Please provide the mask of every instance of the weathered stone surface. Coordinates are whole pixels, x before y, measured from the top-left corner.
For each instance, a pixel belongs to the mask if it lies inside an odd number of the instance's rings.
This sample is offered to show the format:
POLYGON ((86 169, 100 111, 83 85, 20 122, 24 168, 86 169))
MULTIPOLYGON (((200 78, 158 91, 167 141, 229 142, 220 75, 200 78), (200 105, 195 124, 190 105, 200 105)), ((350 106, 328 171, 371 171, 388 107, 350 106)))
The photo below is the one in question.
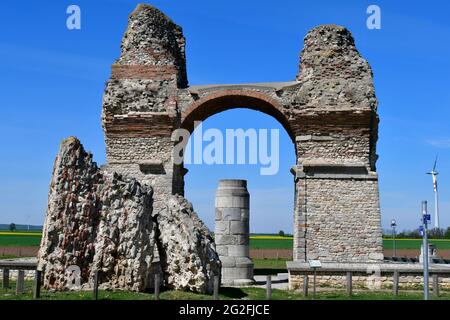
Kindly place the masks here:
POLYGON ((81 273, 81 286, 87 288, 92 286, 93 271, 98 270, 102 271, 102 286, 106 288, 118 288, 134 290, 142 290, 146 287, 147 275, 153 257, 154 239, 154 225, 151 219, 152 208, 151 203, 152 196, 151 191, 134 180, 126 181, 116 174, 109 176, 102 174, 90 154, 85 152, 79 140, 72 137, 62 142, 58 155, 55 161, 48 200, 48 207, 41 245, 38 256, 39 267, 44 271, 44 286, 49 289, 68 289, 67 270, 70 266, 79 266, 81 273))
POLYGON ((115 288, 139 291, 145 290, 148 286, 148 280, 154 256, 155 242, 155 225, 152 220, 152 189, 145 186, 141 186, 135 179, 125 182, 120 177, 114 174, 111 182, 103 185, 100 196, 102 204, 101 216, 98 228, 95 246, 95 254, 91 274, 93 278, 93 271, 100 270, 102 278, 100 288, 115 288))
POLYGON ((116 64, 122 65, 169 66, 174 66, 179 72, 179 81, 185 84, 187 80, 185 65, 185 40, 183 36, 181 27, 177 25, 169 18, 159 10, 147 4, 139 4, 136 8, 130 15, 127 29, 124 35, 121 46, 121 55, 116 64))
MULTIPOLYGON (((170 139, 174 129, 183 128, 193 131, 194 121, 202 121, 212 115, 233 108, 244 107, 260 111, 272 116, 282 124, 293 141, 297 157, 293 170, 295 191, 294 220, 294 259, 301 261, 317 258, 325 261, 354 262, 382 261, 380 210, 378 192, 378 177, 376 173, 378 126, 377 104, 370 65, 359 53, 351 33, 344 27, 333 25, 322 25, 313 29, 305 36, 297 77, 289 82, 188 86, 184 53, 185 42, 181 29, 155 8, 147 6, 139 6, 131 16, 122 44, 121 56, 113 66, 111 78, 106 87, 103 104, 103 125, 106 137, 108 169, 150 185, 154 188, 154 213, 164 208, 167 197, 176 194, 184 195, 184 176, 186 172, 182 165, 174 164, 171 151, 176 143, 170 139), (139 162, 148 160, 161 162, 163 170, 144 170, 139 162)), ((220 208, 245 208, 248 204, 243 197, 230 200, 225 197, 218 198, 216 204, 220 208)), ((231 245, 246 244, 242 238, 227 238, 225 226, 216 240, 221 243, 230 240, 231 245)), ((225 210, 216 212, 216 221, 228 216, 234 220, 238 211, 226 215, 225 210)), ((241 221, 248 220, 248 210, 241 213, 241 221)), ((228 248, 220 248, 220 252, 229 253, 228 248)))
POLYGON ((213 289, 215 275, 220 277, 221 267, 219 257, 216 252, 214 242, 207 228, 194 211, 192 205, 184 197, 176 196, 168 197, 166 207, 157 214, 156 219, 159 231, 158 240, 158 245, 162 270, 165 275, 165 283, 168 288, 179 290, 188 290, 205 293, 212 293, 213 289))
MULTIPOLYGON (((393 275, 384 275, 377 277, 373 274, 367 274, 365 275, 359 274, 352 276, 352 286, 356 289, 383 290, 392 289, 393 285, 393 275)), ((331 273, 327 275, 323 275, 316 275, 316 284, 319 288, 321 286, 329 288, 345 288, 347 281, 346 276, 338 275, 331 273)), ((404 290, 422 290, 423 286, 423 276, 419 276, 400 274, 399 279, 399 289, 404 290)), ((289 290, 302 290, 304 281, 304 273, 292 272, 291 271, 289 279, 289 290)), ((450 276, 439 276, 439 287, 446 290, 450 289, 450 276)), ((313 286, 313 276, 310 274, 308 281, 310 288, 313 286)), ((432 285, 430 279, 430 290, 432 285)))
POLYGON ((180 27, 175 24, 159 10, 149 5, 139 4, 129 17, 128 26, 122 40, 120 57, 113 66, 111 79, 107 84, 103 100, 103 113, 104 125, 108 125, 109 121, 113 121, 112 116, 127 114, 134 112, 175 112, 176 102, 176 89, 187 85, 185 54, 185 41, 180 27))
POLYGON ((48 202, 48 206, 42 241, 38 256, 38 267, 44 271, 44 286, 48 289, 62 290, 69 289, 88 289, 92 288, 95 271, 100 271, 100 289, 123 289, 137 291, 142 291, 152 286, 153 274, 158 271, 155 251, 158 246, 168 286, 172 288, 208 292, 213 289, 212 274, 220 275, 220 265, 211 236, 206 228, 193 211, 189 203, 183 197, 173 197, 166 200, 167 210, 153 214, 153 188, 141 184, 135 179, 125 179, 114 172, 99 169, 92 159, 92 155, 86 152, 78 139, 72 137, 62 142, 54 167, 48 202), (72 271, 79 268, 81 273, 79 286, 73 287, 69 281, 72 271))
MULTIPOLYGON (((368 63, 357 50, 351 33, 344 27, 333 25, 322 25, 311 30, 305 38, 297 77, 293 82, 277 83, 240 84, 187 87, 161 82, 159 73, 148 77, 113 77, 105 93, 104 114, 114 115, 114 119, 104 118, 109 163, 127 160, 128 164, 114 165, 117 171, 151 183, 155 188, 155 203, 172 194, 184 192, 184 172, 182 167, 171 164, 170 151, 174 145, 169 136, 168 130, 159 128, 155 133, 155 123, 166 123, 161 113, 173 115, 173 119, 180 119, 169 124, 174 129, 181 127, 191 130, 193 121, 202 120, 215 113, 235 107, 245 107, 258 110, 273 116, 284 126, 295 144, 297 159, 295 174, 296 201, 294 217, 294 258, 303 260, 315 257, 327 260, 347 261, 378 260, 373 257, 381 257, 381 229, 376 170, 376 145, 378 134, 377 102, 373 85, 372 71, 368 63), (146 173, 133 169, 133 164, 143 159, 160 159, 164 164, 166 174, 146 173), (339 225, 352 225, 353 238, 335 226, 336 220, 339 225), (358 170, 357 181, 353 182, 355 176, 352 170, 358 170), (339 199, 332 197, 333 192, 339 194, 339 199)), ((131 18, 118 64, 129 65, 133 57, 133 64, 146 66, 155 64, 155 57, 151 53, 140 54, 143 48, 158 48, 162 64, 182 71, 185 56, 173 52, 184 52, 184 40, 173 40, 182 38, 181 28, 175 27, 153 8, 139 7, 131 18), (143 25, 151 25, 154 30, 167 27, 166 31, 146 31, 138 32, 143 25), (171 33, 165 41, 158 36, 171 33)), ((224 209, 216 213, 216 220, 223 220, 227 208, 244 208, 249 205, 244 198, 216 197, 216 206, 224 209)), ((137 75, 151 75, 151 70, 135 69, 137 75)), ((236 219, 237 212, 230 213, 236 219)), ((249 219, 241 214, 241 220, 249 219)), ((227 233, 225 226, 220 232, 227 233)), ((239 228, 230 224, 229 228, 239 228)))
POLYGON ((329 111, 335 108, 344 109, 366 109, 375 110, 377 106, 377 101, 375 96, 371 69, 366 60, 362 58, 355 46, 354 40, 351 34, 346 28, 335 25, 322 25, 311 30, 305 38, 300 64, 300 72, 297 79, 303 84, 295 97, 295 101, 304 108, 323 108, 329 111))
POLYGON ((215 239, 219 256, 222 263, 222 284, 229 285, 248 284, 253 282, 253 263, 249 256, 249 196, 246 180, 231 180, 221 180, 217 189, 215 202, 216 206, 215 239))

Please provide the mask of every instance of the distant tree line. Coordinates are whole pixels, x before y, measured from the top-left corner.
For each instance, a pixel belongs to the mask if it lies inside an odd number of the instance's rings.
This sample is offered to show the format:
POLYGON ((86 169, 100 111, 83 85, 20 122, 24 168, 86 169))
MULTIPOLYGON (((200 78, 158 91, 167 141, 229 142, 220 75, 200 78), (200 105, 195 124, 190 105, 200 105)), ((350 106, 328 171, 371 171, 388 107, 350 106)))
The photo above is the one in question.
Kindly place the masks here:
MULTIPOLYGON (((436 228, 430 229, 428 232, 429 238, 438 239, 450 239, 450 227, 446 228, 447 229, 441 228, 440 229, 436 228)), ((405 230, 396 234, 396 238, 402 239, 403 238, 421 239, 422 237, 420 234, 419 230, 415 229, 417 230, 405 230)), ((392 238, 392 231, 385 231, 383 235, 386 238, 392 238)))

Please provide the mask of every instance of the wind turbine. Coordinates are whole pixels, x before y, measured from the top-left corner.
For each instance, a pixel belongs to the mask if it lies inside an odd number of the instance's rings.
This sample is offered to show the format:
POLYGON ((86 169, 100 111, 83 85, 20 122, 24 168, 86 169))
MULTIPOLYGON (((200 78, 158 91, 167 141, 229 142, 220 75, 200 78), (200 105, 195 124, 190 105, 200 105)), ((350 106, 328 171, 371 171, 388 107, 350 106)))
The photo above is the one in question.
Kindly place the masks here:
POLYGON ((436 155, 436 157, 432 171, 426 174, 430 174, 432 176, 434 193, 435 197, 435 217, 434 222, 435 228, 439 229, 440 224, 439 223, 439 211, 438 198, 437 175, 439 174, 436 170, 438 155, 436 155))

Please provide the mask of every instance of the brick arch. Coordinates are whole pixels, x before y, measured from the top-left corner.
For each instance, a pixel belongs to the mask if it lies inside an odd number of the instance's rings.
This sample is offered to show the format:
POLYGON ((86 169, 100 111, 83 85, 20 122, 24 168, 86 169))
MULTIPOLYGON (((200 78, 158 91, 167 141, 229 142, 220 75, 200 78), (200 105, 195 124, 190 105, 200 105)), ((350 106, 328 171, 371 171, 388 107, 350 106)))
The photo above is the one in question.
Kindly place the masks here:
POLYGON ((194 129, 194 121, 202 121, 215 114, 228 110, 239 108, 246 108, 262 112, 273 117, 280 122, 287 132, 293 142, 295 142, 295 135, 287 118, 283 111, 283 107, 278 101, 263 93, 250 90, 221 90, 210 94, 197 100, 181 113, 181 127, 192 132, 194 129))

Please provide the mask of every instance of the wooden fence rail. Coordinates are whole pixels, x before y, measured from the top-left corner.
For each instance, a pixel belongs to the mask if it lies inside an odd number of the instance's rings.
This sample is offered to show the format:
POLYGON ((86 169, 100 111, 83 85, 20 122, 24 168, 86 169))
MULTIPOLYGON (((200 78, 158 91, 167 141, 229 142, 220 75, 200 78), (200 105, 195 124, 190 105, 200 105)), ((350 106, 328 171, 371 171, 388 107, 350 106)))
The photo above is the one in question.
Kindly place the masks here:
MULTIPOLYGON (((291 276, 295 275, 303 277, 303 291, 304 295, 308 295, 308 276, 312 275, 341 276, 346 278, 346 291, 349 296, 353 293, 353 276, 369 276, 374 275, 392 277, 393 285, 393 294, 398 296, 399 290, 399 279, 401 275, 408 276, 419 276, 423 275, 423 268, 422 264, 382 263, 378 264, 360 263, 322 263, 322 268, 311 268, 309 263, 291 261, 293 262, 287 262, 287 267, 291 276)), ((439 296, 439 281, 440 277, 450 278, 450 266, 444 265, 432 264, 429 268, 430 279, 432 277, 432 291, 435 296, 439 296)))
POLYGON ((41 276, 41 272, 37 270, 37 262, 17 261, 0 261, 0 267, 3 271, 3 280, 2 285, 3 289, 9 288, 10 284, 10 278, 9 280, 11 270, 17 270, 18 274, 16 282, 16 294, 18 295, 24 293, 25 275, 25 270, 35 270, 35 276, 34 287, 33 289, 35 298, 39 298, 40 296, 41 276))

